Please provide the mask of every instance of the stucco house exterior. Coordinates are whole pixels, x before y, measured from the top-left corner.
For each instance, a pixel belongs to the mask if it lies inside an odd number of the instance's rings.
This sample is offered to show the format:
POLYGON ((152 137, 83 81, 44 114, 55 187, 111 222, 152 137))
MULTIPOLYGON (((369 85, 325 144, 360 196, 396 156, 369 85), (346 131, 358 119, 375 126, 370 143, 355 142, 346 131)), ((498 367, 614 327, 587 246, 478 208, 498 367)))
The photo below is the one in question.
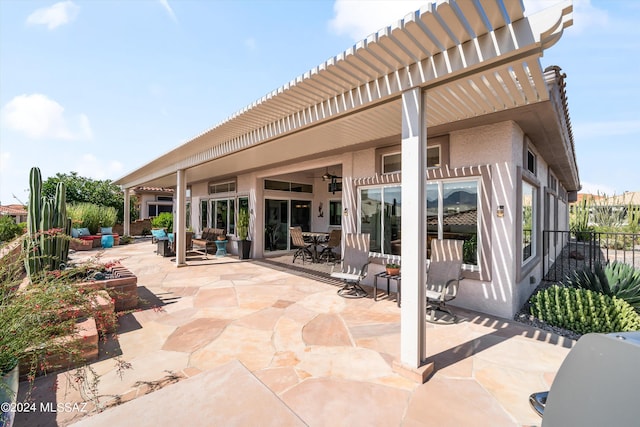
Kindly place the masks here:
POLYGON ((138 186, 129 190, 129 198, 135 197, 136 203, 136 208, 139 213, 139 219, 153 218, 164 212, 172 213, 174 209, 174 205, 173 201, 174 197, 174 192, 172 188, 168 188, 144 186, 138 186))
MULTIPOLYGON (((195 138, 115 181, 126 190, 139 185, 175 188, 175 225, 179 237, 189 225, 198 233, 206 226, 223 226, 233 240, 238 209, 249 209, 253 258, 289 248, 288 226, 294 225, 320 232, 337 226, 345 233, 371 233, 371 258, 381 264, 390 258, 402 264, 402 299, 401 364, 416 368, 424 361, 425 267, 429 239, 454 237, 465 240, 464 278, 455 305, 510 318, 530 295, 542 277, 542 229, 568 229, 568 204, 581 189, 565 89, 565 77, 559 66, 542 67, 543 52, 558 41, 564 29, 572 24, 570 1, 526 17, 520 0, 452 0, 416 10, 270 93, 195 138), (191 208, 191 224, 186 223, 187 205, 191 208)), ((176 265, 185 265, 185 247, 177 247, 176 265)))

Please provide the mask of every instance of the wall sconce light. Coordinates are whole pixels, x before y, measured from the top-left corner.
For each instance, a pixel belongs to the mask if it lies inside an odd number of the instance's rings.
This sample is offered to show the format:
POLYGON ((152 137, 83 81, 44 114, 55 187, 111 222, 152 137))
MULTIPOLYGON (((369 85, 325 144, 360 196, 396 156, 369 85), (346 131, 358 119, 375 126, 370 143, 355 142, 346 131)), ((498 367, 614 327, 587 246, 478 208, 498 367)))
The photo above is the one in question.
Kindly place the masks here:
POLYGON ((497 217, 502 218, 504 215, 504 205, 499 205, 497 211, 497 217))
POLYGON ((348 209, 346 208, 344 208, 343 213, 344 216, 348 216, 348 209))

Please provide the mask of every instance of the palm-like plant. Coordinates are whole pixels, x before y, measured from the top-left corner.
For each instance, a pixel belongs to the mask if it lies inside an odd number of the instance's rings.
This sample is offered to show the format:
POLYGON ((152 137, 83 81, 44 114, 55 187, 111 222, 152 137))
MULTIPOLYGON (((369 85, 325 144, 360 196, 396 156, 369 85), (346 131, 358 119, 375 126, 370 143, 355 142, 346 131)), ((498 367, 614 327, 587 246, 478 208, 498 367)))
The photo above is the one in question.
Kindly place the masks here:
POLYGON ((577 288, 587 289, 610 296, 614 296, 624 300, 632 306, 636 311, 640 313, 640 269, 636 269, 632 266, 621 262, 614 261, 603 267, 601 264, 596 264, 593 272, 587 268, 575 272, 564 281, 565 285, 577 288))

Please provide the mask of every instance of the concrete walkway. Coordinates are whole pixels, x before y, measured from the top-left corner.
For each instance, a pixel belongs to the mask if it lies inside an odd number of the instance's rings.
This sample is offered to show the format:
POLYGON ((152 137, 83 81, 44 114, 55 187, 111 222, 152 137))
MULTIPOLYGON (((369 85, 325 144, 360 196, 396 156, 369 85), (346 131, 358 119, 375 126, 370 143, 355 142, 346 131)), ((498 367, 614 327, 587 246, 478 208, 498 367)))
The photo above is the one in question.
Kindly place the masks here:
MULTIPOLYGON (((392 371, 392 361, 399 358, 400 311, 394 299, 343 299, 336 294, 338 287, 299 273, 257 261, 239 261, 232 256, 221 259, 189 257, 189 267, 176 268, 174 263, 153 253, 156 246, 147 241, 105 250, 101 260, 118 259, 136 275, 144 309, 122 316, 117 338, 105 342, 101 349, 101 360, 91 365, 100 376, 98 388, 104 412, 94 413, 92 403, 82 406, 82 396, 73 386, 75 379, 63 373, 36 380, 35 401, 63 405, 62 411, 39 411, 17 414, 16 426, 76 425, 81 426, 153 425, 168 424, 199 426, 231 425, 390 426, 436 425, 441 426, 505 426, 540 425, 540 419, 528 406, 529 393, 546 390, 574 342, 510 321, 456 309, 461 321, 453 326, 427 325, 427 343, 430 360, 435 361, 435 374, 424 384, 416 384, 392 371), (132 367, 119 375, 112 357, 119 354, 132 367)), ((74 254, 73 259, 96 255, 96 251, 74 254)))

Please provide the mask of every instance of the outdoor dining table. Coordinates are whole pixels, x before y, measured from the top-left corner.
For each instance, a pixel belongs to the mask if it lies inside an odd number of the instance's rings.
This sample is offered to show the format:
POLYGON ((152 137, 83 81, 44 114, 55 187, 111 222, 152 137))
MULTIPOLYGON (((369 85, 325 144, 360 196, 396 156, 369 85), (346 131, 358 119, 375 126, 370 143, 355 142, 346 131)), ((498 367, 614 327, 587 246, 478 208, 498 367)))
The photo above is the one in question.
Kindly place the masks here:
POLYGON ((308 238, 311 242, 313 246, 313 250, 312 252, 313 258, 313 262, 315 263, 319 262, 318 257, 318 252, 317 248, 320 244, 325 242, 329 236, 329 232, 306 232, 302 232, 303 237, 308 238))

